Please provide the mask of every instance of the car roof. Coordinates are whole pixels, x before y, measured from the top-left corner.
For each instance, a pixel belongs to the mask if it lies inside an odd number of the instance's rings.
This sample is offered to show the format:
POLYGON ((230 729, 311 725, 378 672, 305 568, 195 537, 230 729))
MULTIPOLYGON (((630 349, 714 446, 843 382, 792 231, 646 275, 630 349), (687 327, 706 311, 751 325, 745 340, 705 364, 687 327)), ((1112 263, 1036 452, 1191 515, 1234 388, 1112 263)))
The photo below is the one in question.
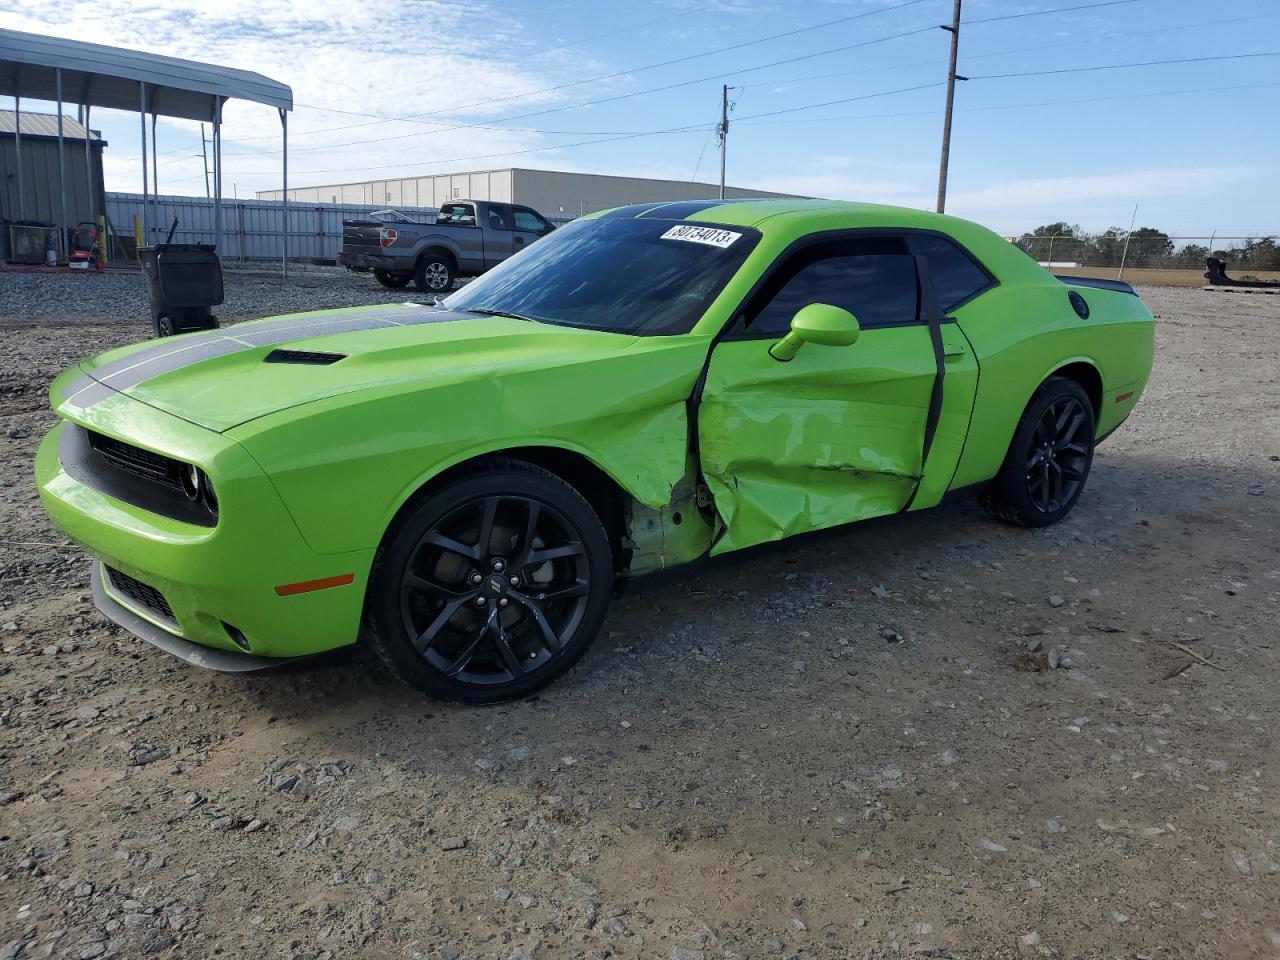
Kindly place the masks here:
POLYGON ((973 222, 930 211, 883 204, 803 198, 727 198, 633 204, 589 215, 589 218, 626 218, 701 223, 718 226, 754 228, 775 242, 788 243, 809 234, 850 229, 882 229, 938 232, 957 240, 1004 281, 1042 279, 1044 271, 1012 244, 987 228, 973 222))
POLYGON ((795 218, 821 216, 837 216, 850 226, 905 227, 937 227, 943 222, 955 222, 952 218, 917 209, 873 203, 802 198, 726 198, 633 204, 602 212, 592 216, 667 220, 756 227, 777 218, 795 218))

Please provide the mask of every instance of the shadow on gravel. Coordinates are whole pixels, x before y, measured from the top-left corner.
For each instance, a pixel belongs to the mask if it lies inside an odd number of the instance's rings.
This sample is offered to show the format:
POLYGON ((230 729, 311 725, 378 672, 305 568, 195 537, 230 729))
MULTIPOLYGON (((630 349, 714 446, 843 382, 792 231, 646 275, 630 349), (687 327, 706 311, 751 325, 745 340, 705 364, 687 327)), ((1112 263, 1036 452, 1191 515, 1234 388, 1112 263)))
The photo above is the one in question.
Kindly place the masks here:
MULTIPOLYGON (((578 667, 539 697, 490 707, 464 707, 427 700, 388 677, 361 647, 272 673, 223 679, 271 723, 289 723, 312 742, 330 742, 334 751, 373 751, 410 765, 471 764, 487 744, 541 744, 569 754, 600 749, 601 723, 615 728, 623 739, 616 756, 659 749, 664 737, 679 742, 720 708, 764 723, 790 723, 795 702, 883 678, 886 685, 912 682, 917 662, 950 654, 960 615, 984 620, 1003 592, 1014 617, 1040 617, 1049 591, 1061 591, 1062 569, 1096 573, 1104 566, 1107 590, 1127 595, 1150 590, 1161 560, 1172 548, 1213 570, 1234 554, 1236 525, 1269 508, 1280 488, 1280 468, 1268 462, 1222 471, 1174 460, 1123 452, 1098 458, 1094 483, 1079 508, 1058 527, 1029 532, 988 519, 972 496, 957 496, 936 510, 869 521, 711 560, 637 582, 616 605, 596 643, 578 667), (835 667, 827 662, 832 637, 849 645, 835 667), (926 600, 937 589, 959 599, 942 604, 926 600), (901 642, 885 640, 883 630, 902 631, 901 642), (648 731, 637 741, 632 729, 648 731)), ((978 646, 986 669, 1011 675, 1016 665, 989 646, 978 646)), ((866 689, 868 711, 881 697, 866 689)))

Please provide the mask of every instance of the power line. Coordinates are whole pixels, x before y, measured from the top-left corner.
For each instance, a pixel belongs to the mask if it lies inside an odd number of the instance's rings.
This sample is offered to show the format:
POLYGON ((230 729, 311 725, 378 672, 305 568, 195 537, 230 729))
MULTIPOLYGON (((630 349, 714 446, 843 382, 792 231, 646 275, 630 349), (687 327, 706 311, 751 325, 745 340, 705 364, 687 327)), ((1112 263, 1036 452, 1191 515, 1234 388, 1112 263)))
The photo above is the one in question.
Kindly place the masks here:
MULTIPOLYGON (((341 142, 294 148, 294 152, 335 149, 340 147, 382 143, 463 129, 482 129, 501 130, 513 128, 496 127, 492 124, 537 117, 696 85, 714 80, 721 80, 743 74, 888 42, 934 31, 935 26, 928 26, 845 45, 716 74, 642 90, 629 92, 502 117, 487 123, 430 121, 417 118, 401 118, 408 122, 430 124, 437 129, 341 142)), ((260 156, 279 155, 280 150, 245 152, 260 156)), ((540 134, 547 131, 526 131, 540 134)), ((237 142, 248 142, 249 137, 237 142)))
POLYGON ((1102 2, 1096 2, 1067 7, 1057 8, 1049 10, 1033 11, 976 19, 963 20, 961 25, 970 25, 997 22, 1039 16, 1053 13, 1068 12, 1121 5, 1136 2, 1142 2, 1142 0, 1102 0, 1102 2))
MULTIPOLYGON (((1136 94, 1040 101, 964 108, 966 112, 1026 109, 1060 105, 1130 100, 1265 88, 1280 87, 1280 82, 1158 91, 1136 94)), ((632 131, 605 138, 570 144, 548 145, 517 151, 429 161, 408 165, 389 165, 393 167, 433 165, 516 155, 641 138, 650 136, 696 132, 705 129, 707 124, 700 123, 686 126, 646 131, 632 131)), ((919 116, 937 116, 939 109, 872 114, 861 114, 786 120, 768 120, 760 126, 783 124, 820 123, 842 120, 892 119, 919 116)), ((735 122, 749 122, 830 104, 830 102, 795 107, 737 118, 735 122)), ((331 170, 301 171, 305 173, 345 172, 349 170, 370 169, 365 167, 348 167, 331 170)), ((241 176, 274 175, 277 171, 241 171, 241 176)), ((168 181, 174 183, 199 179, 203 174, 168 181)), ((868 97, 876 97, 904 91, 885 91, 868 97)), ((941 86, 941 81, 928 86, 941 86)), ((909 91, 920 88, 903 88, 909 91)))
POLYGON ((905 0, 892 5, 766 36, 676 58, 527 91, 409 115, 390 117, 305 104, 298 106, 338 113, 377 118, 370 123, 350 125, 311 132, 320 133, 371 125, 378 123, 412 120, 545 94, 606 80, 615 79, 745 48, 899 10, 935 0, 905 0))
MULTIPOLYGON (((302 174, 340 173, 352 170, 378 170, 412 168, 448 163, 522 155, 530 153, 621 141, 656 135, 695 132, 703 129, 702 123, 649 131, 635 131, 608 137, 567 144, 551 144, 511 151, 410 163, 397 163, 372 167, 366 166, 297 171, 302 174)), ((803 105, 752 115, 756 117, 773 116, 839 104, 878 98, 939 86, 941 81, 926 84, 803 105)), ((241 175, 269 175, 276 171, 243 171, 241 175)))
POLYGON ((969 79, 978 80, 1013 78, 1099 71, 1163 65, 1237 60, 1255 58, 1280 56, 1280 52, 1253 53, 1161 60, 1121 64, 1113 64, 1046 70, 984 75, 973 75, 969 79))
MULTIPOLYGON (((297 105, 308 108, 375 118, 371 123, 349 125, 304 132, 309 135, 375 125, 384 122, 411 122, 428 124, 436 128, 432 130, 294 148, 295 153, 402 140, 433 133, 442 133, 460 129, 511 130, 520 133, 558 135, 584 135, 589 131, 559 131, 525 130, 493 126, 498 123, 530 118, 682 88, 714 80, 721 80, 753 72, 931 32, 935 27, 929 26, 721 73, 651 88, 513 115, 484 123, 430 121, 422 118, 486 103, 500 102, 643 71, 790 36, 915 5, 925 0, 911 0, 903 3, 698 54, 539 90, 426 113, 394 117, 302 104, 297 105)), ((1053 8, 1006 16, 971 20, 964 23, 977 24, 1140 2, 1144 0, 1104 0, 1104 2, 1053 8)), ((271 156, 281 154, 280 150, 246 151, 239 155, 271 156)), ((232 143, 246 143, 275 137, 240 138, 232 143)), ((775 80, 771 83, 785 83, 793 80, 775 80)), ((918 65, 928 65, 933 61, 921 61, 918 65)), ((874 71, 848 71, 852 73, 874 71)))
MULTIPOLYGON (((965 107, 964 112, 979 112, 1039 108, 1047 106, 1070 105, 1158 98, 1255 89, 1280 87, 1280 81, 1276 82, 1192 88, 1100 97, 1090 97, 965 107)), ((847 120, 894 119, 921 116, 936 116, 940 111, 939 107, 929 110, 868 114, 840 115, 824 117, 777 120, 771 120, 757 125, 762 126, 822 123, 847 120)), ((753 117, 739 117, 735 122, 750 122, 753 117)))
MULTIPOLYGON (((1166 33, 1178 30, 1193 29, 1209 26, 1223 26, 1232 24, 1280 17, 1280 11, 1271 13, 1226 19, 1218 18, 1151 29, 1086 37, 1082 39, 1031 46, 1026 46, 966 55, 966 62, 1028 53, 1166 33)), ((905 63, 784 78, 771 78, 762 82, 770 84, 789 84, 856 75, 863 75, 919 67, 936 67, 938 62, 936 58, 905 63)), ((971 21, 961 21, 963 25, 971 21)))

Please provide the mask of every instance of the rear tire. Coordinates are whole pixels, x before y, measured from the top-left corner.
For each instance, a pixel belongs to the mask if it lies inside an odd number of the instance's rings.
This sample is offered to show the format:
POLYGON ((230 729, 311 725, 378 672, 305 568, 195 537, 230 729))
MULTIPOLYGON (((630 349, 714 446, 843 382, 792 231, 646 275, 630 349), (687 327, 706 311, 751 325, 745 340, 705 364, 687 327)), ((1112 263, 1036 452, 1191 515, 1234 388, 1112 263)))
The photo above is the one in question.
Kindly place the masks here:
POLYGON ((981 504, 998 520, 1025 527, 1038 528, 1058 522, 1074 507, 1084 489, 1091 467, 1095 445, 1095 414, 1088 396, 1078 382, 1062 377, 1049 377, 1032 398, 1019 423, 1000 472, 981 496, 981 504))
POLYGON ((556 681, 580 659, 597 634, 609 604, 613 579, 612 556, 603 524, 587 501, 571 486, 551 472, 519 460, 492 457, 471 471, 424 493, 401 514, 383 539, 373 565, 365 611, 366 634, 376 655, 401 681, 433 697, 473 704, 493 703, 526 696, 556 681))
POLYGON ((456 271, 451 260, 439 254, 426 254, 418 260, 414 273, 414 281, 418 290, 425 294, 444 295, 452 289, 456 275, 456 271))
POLYGON ((394 273, 386 270, 378 269, 374 269, 373 273, 378 282, 383 286, 389 289, 400 289, 404 287, 413 279, 413 275, 408 273, 394 273))

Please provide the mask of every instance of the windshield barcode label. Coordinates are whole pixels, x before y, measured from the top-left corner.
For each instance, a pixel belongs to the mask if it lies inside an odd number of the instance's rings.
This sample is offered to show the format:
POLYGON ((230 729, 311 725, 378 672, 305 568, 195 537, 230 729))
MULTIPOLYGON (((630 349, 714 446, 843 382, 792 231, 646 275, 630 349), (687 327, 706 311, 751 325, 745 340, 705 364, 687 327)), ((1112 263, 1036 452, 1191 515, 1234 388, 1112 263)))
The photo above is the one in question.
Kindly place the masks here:
POLYGON ((681 225, 673 227, 661 235, 661 239, 679 240, 704 244, 726 249, 743 235, 743 234, 722 229, 690 225, 681 225))

